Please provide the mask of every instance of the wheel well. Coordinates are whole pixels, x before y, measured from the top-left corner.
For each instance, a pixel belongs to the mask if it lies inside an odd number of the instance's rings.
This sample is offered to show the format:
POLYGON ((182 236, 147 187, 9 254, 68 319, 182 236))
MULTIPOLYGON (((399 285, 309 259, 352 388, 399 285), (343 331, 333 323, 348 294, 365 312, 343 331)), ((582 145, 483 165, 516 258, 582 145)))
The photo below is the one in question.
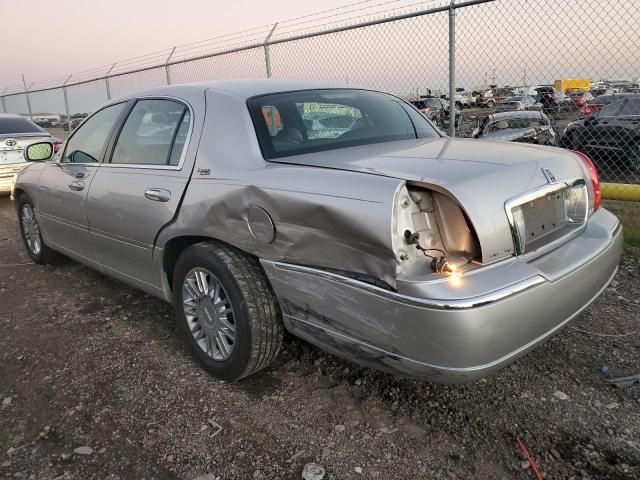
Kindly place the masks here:
MULTIPOLYGON (((163 259, 163 269, 166 274, 169 286, 172 290, 174 268, 177 261, 183 251, 192 245, 203 242, 214 242, 227 245, 232 248, 238 248, 226 243, 212 237, 200 236, 182 236, 180 237, 175 237, 168 241, 164 248, 163 259)), ((252 255, 251 253, 244 251, 247 255, 252 255)))

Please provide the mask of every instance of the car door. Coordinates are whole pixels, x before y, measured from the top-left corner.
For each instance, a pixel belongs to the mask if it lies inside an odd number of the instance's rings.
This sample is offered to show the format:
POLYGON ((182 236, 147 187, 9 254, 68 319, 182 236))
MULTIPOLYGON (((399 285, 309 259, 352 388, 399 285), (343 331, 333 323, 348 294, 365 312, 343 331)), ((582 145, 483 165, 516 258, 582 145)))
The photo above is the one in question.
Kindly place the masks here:
POLYGON ((86 120, 71 136, 67 141, 63 153, 46 163, 40 176, 39 189, 37 195, 37 202, 43 230, 47 240, 54 248, 80 260, 91 263, 97 263, 97 257, 88 230, 86 203, 88 189, 103 158, 108 141, 120 116, 125 111, 125 103, 118 103, 99 110, 86 120))
POLYGON ((192 171, 183 164, 193 125, 193 111, 187 104, 175 99, 161 98, 143 98, 137 100, 131 109, 118 135, 112 140, 106 160, 93 180, 88 197, 88 223, 101 267, 105 272, 125 280, 134 280, 143 286, 161 287, 159 273, 152 266, 154 240, 161 228, 172 220, 176 212, 192 171))
POLYGON ((617 147, 616 128, 617 124, 616 117, 618 113, 621 109, 624 101, 617 101, 605 106, 596 114, 584 120, 584 138, 579 139, 581 144, 585 147, 595 160, 602 164, 608 164, 612 150, 617 147))

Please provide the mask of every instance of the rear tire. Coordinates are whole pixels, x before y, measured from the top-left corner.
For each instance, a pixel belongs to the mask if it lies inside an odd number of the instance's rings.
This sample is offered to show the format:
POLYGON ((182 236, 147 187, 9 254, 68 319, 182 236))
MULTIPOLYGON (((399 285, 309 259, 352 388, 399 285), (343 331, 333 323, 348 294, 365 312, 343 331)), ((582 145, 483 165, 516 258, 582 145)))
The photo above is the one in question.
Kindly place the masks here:
POLYGON ((57 254, 49 248, 45 243, 35 214, 35 208, 31 199, 26 194, 22 194, 18 199, 18 217, 20 232, 26 249, 33 261, 37 264, 45 264, 54 263, 57 254))
POLYGON ((180 256, 175 267, 173 281, 174 306, 182 334, 193 355, 215 377, 228 381, 236 381, 257 372, 270 364, 281 349, 284 330, 276 297, 258 260, 232 247, 218 243, 203 242, 188 247, 180 256))

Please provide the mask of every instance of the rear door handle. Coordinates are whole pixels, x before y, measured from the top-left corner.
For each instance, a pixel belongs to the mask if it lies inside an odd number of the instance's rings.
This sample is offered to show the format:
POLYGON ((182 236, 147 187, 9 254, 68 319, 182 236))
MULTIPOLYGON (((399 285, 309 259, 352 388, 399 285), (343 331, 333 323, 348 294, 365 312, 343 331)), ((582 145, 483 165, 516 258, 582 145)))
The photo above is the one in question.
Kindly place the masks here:
POLYGON ((72 181, 68 186, 71 190, 78 191, 82 191, 85 187, 85 183, 82 181, 72 181))
POLYGON ((167 202, 171 197, 171 192, 167 190, 163 189, 153 188, 148 188, 144 194, 147 199, 154 201, 163 202, 167 202))

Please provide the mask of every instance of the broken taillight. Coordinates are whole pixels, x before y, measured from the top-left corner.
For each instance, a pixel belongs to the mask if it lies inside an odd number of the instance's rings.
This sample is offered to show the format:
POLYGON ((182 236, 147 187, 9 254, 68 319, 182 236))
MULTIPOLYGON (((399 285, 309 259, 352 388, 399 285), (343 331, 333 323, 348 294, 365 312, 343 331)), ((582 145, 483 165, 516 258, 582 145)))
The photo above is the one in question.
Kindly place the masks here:
POLYGON ((591 213, 595 212, 600 206, 602 198, 599 177, 595 166, 592 160, 588 156, 581 152, 573 151, 580 159, 588 171, 592 185, 593 195, 592 208, 591 213))

